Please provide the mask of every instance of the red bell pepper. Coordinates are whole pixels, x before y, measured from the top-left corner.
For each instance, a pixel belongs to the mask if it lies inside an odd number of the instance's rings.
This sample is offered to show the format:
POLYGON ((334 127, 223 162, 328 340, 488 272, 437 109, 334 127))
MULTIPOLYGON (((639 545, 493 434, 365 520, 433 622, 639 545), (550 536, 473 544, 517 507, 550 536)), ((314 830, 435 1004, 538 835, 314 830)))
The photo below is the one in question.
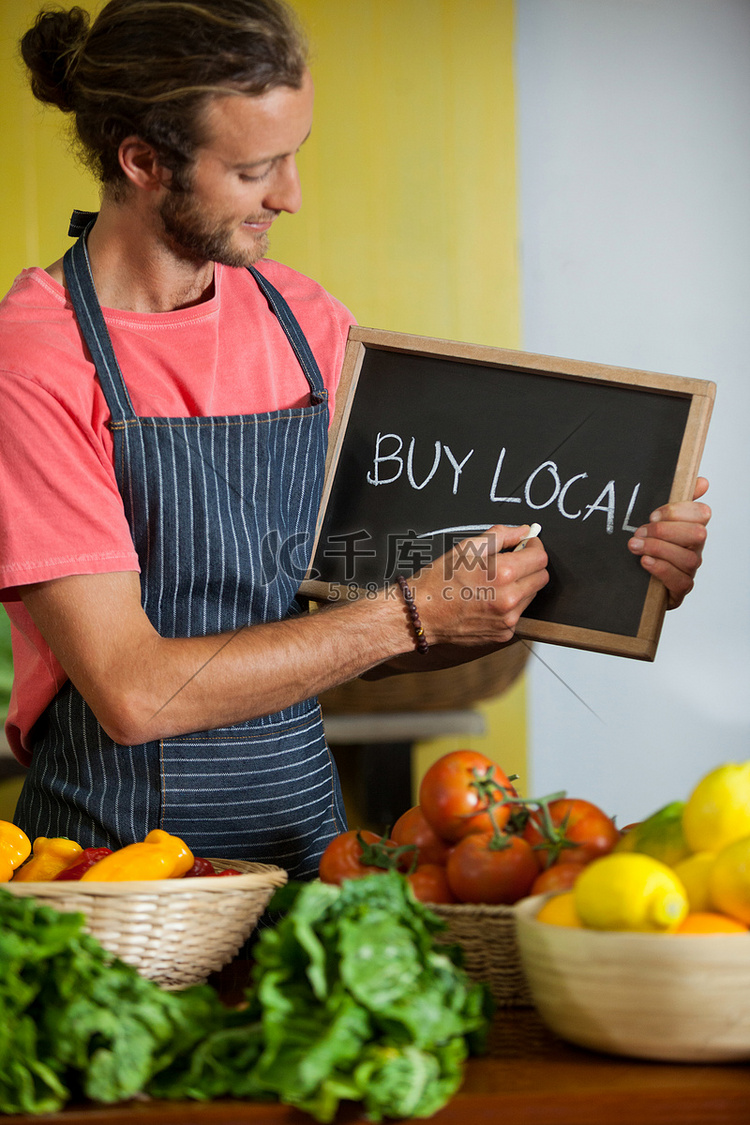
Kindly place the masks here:
POLYGON ((182 878, 208 876, 212 876, 216 874, 214 867, 209 860, 194 856, 194 861, 192 866, 185 874, 182 878))
POLYGON ((83 850, 78 859, 70 866, 62 871, 55 877, 55 881, 74 880, 80 880, 81 876, 98 862, 106 856, 112 854, 112 849, 104 847, 92 847, 83 850))

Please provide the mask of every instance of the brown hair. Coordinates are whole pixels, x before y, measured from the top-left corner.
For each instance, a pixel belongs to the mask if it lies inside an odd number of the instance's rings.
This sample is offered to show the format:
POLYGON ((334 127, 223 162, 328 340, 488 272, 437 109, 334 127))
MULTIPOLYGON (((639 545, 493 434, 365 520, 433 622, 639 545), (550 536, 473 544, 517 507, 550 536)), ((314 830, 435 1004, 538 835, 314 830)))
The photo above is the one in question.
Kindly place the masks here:
POLYGON ((44 9, 21 41, 21 53, 31 75, 32 91, 37 98, 74 115, 75 128, 86 162, 105 185, 120 188, 124 180, 117 155, 123 138, 134 134, 153 146, 163 164, 173 172, 173 185, 179 189, 187 184, 190 164, 200 140, 200 110, 208 97, 222 92, 258 95, 278 85, 300 88, 307 60, 307 46, 294 14, 282 0, 110 0, 92 24, 82 7, 44 9))

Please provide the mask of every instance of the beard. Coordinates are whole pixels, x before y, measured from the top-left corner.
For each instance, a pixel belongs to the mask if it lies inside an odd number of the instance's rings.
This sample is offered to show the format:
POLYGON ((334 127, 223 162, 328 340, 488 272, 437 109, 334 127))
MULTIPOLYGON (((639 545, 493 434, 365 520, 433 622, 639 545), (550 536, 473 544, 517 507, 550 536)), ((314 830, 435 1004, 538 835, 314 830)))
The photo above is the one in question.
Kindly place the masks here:
MULTIPOLYGON (((210 220, 189 191, 172 191, 167 194, 160 208, 160 216, 170 249, 180 257, 193 262, 210 261, 234 268, 245 268, 263 258, 268 250, 268 237, 266 232, 259 233, 254 237, 252 246, 235 245, 234 239, 237 233, 237 221, 210 220)), ((261 221, 274 215, 252 216, 249 221, 261 221)))

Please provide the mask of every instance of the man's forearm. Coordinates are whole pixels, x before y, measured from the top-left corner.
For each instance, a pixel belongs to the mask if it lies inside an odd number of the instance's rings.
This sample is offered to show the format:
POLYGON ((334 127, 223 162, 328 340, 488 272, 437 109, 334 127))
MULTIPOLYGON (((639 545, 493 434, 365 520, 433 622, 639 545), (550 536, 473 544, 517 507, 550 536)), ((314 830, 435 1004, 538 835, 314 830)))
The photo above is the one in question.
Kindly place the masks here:
POLYGON ((24 590, 23 601, 47 643, 110 737, 120 744, 129 745, 232 724, 274 712, 353 677, 411 645, 408 623, 397 602, 387 599, 333 608, 279 622, 247 626, 227 634, 186 638, 164 638, 157 633, 140 607, 138 575, 129 573, 75 576, 24 590))
MULTIPOLYGON (((232 633, 209 637, 165 638, 158 634, 141 607, 139 574, 125 572, 93 575, 75 575, 23 588, 22 601, 45 641, 108 735, 119 744, 133 744, 229 725, 279 710, 414 651, 416 638, 406 601, 395 589, 380 591, 376 596, 280 622, 247 626, 232 633)), ((519 553, 502 553, 521 539, 523 528, 497 528, 477 544, 485 552, 480 565, 465 566, 459 557, 448 556, 415 575, 411 582, 431 651, 411 656, 404 667, 419 669, 458 663, 509 642, 522 611, 547 580, 546 556, 539 543, 519 553)))
POLYGON ((248 626, 229 634, 201 638, 161 639, 156 648, 147 687, 145 677, 132 729, 126 732, 125 742, 142 742, 202 729, 213 729, 275 712, 359 675, 412 644, 406 620, 389 605, 346 606, 272 624, 248 626))

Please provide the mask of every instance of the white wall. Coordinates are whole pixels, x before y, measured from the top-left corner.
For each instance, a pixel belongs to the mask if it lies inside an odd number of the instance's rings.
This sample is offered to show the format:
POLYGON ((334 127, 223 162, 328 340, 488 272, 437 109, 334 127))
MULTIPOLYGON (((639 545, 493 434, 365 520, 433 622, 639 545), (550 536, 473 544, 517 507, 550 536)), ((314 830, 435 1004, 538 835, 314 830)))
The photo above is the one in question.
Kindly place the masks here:
POLYGON ((695 589, 681 609, 668 614, 654 664, 540 645, 537 653, 568 687, 536 660, 530 676, 530 790, 537 794, 560 788, 603 804, 622 825, 684 795, 713 764, 750 759, 750 524, 746 492, 750 471, 750 6, 749 0, 517 0, 517 65, 524 324, 523 347, 527 350, 716 381, 717 399, 701 471, 712 481, 709 498, 714 511, 704 562, 695 589))

